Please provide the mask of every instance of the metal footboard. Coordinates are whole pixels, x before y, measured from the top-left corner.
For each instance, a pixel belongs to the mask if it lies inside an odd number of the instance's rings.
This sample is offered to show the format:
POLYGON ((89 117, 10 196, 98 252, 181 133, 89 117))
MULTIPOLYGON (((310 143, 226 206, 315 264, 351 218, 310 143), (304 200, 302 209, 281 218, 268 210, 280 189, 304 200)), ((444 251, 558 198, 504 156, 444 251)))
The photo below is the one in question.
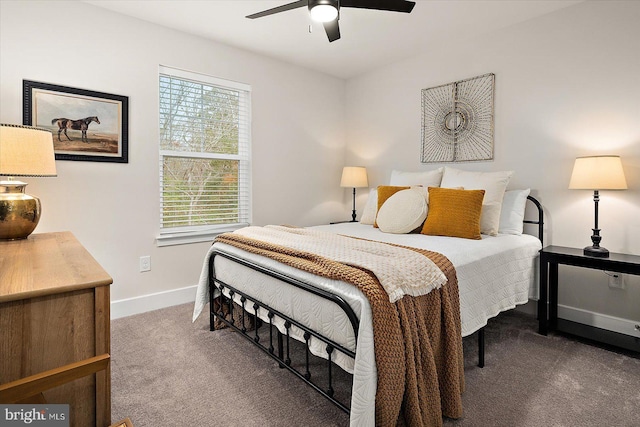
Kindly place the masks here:
POLYGON ((280 367, 287 369, 345 412, 349 413, 349 407, 334 396, 333 353, 337 351, 355 359, 355 351, 350 350, 279 311, 217 278, 215 274, 215 257, 222 257, 297 287, 334 303, 340 307, 350 321, 356 342, 359 325, 359 321, 353 310, 344 299, 339 296, 323 290, 297 279, 269 269, 244 259, 214 249, 209 261, 210 328, 213 332, 216 318, 239 333, 278 362, 280 367), (312 337, 323 342, 327 357, 327 377, 321 386, 320 380, 314 381, 310 366, 310 341, 312 337), (290 333, 292 325, 304 331, 305 360, 303 373, 291 364, 290 350, 291 338, 290 333), (269 320, 268 329, 268 342, 264 342, 266 338, 260 336, 260 321, 258 314, 259 309, 266 311, 269 320), (233 299, 236 294, 240 296, 241 322, 237 325, 235 321, 233 299), (274 327, 274 320, 276 316, 284 321, 285 333, 274 327), (254 330, 249 332, 246 322, 249 315, 253 316, 255 320, 254 330), (220 296, 219 312, 214 308, 215 290, 219 290, 220 296), (274 329, 276 330, 277 352, 274 346, 274 329), (226 306, 228 313, 223 313, 226 306))

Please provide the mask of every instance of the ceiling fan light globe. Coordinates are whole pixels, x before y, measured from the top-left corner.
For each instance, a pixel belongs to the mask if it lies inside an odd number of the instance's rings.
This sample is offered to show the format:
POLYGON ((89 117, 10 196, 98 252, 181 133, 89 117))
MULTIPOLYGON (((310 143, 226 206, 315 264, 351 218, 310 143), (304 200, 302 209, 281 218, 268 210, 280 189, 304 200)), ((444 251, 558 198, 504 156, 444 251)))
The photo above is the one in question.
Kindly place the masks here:
POLYGON ((338 10, 332 5, 322 4, 313 6, 310 10, 311 19, 317 22, 328 22, 332 21, 336 19, 338 15, 338 10))

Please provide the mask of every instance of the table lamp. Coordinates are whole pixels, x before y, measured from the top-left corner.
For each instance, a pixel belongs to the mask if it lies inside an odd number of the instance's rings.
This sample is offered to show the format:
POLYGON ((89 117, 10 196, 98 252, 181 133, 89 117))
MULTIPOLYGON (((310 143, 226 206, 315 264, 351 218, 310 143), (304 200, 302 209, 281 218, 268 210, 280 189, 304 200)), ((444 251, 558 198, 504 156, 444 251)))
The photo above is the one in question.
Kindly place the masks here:
POLYGON ((0 240, 13 240, 27 238, 33 231, 39 222, 41 211, 41 204, 38 198, 25 194, 26 183, 14 180, 13 177, 47 177, 56 176, 56 168, 52 135, 50 131, 33 127, 7 124, 0 124, 0 176, 6 176, 7 180, 0 180, 0 240))
POLYGON ((353 199, 352 222, 356 222, 356 188, 368 187, 368 182, 366 168, 364 167, 344 167, 343 170, 340 186, 348 188, 353 188, 353 199))
POLYGON ((609 257, 609 251, 599 245, 601 240, 600 231, 598 227, 598 214, 599 190, 620 190, 627 189, 627 186, 622 166, 620 157, 612 155, 606 155, 602 156, 592 156, 576 158, 569 186, 569 189, 586 189, 594 191, 595 219, 595 224, 591 238, 593 245, 584 248, 584 255, 605 258, 609 257))

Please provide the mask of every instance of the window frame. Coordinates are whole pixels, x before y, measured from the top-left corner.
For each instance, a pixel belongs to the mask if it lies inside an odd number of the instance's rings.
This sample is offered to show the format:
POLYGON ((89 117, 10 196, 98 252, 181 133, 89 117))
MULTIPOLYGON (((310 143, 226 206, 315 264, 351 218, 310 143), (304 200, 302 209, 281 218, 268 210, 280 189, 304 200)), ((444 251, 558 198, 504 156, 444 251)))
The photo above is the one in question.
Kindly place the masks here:
POLYGON ((159 233, 156 237, 157 247, 204 242, 212 242, 218 234, 233 231, 248 226, 252 221, 251 136, 251 85, 237 82, 167 66, 160 65, 158 71, 158 123, 160 123, 160 79, 162 75, 189 81, 200 84, 216 86, 226 90, 236 90, 242 93, 240 110, 246 113, 246 125, 239 127, 238 154, 228 154, 191 151, 184 151, 162 150, 160 142, 160 135, 158 135, 159 169, 159 194, 160 198, 159 221, 159 233), (239 222, 233 223, 170 227, 163 227, 162 205, 164 189, 163 184, 163 166, 165 157, 199 159, 237 160, 239 164, 238 171, 238 184, 239 210, 244 211, 239 222), (241 220, 246 218, 246 222, 241 220))

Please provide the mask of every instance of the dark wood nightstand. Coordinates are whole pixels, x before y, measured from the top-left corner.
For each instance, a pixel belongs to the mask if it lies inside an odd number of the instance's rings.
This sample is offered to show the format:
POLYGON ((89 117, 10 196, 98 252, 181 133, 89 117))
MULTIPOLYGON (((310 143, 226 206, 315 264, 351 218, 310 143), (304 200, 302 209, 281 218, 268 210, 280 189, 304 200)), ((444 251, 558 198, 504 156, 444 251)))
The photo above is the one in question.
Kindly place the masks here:
POLYGON ((616 253, 610 253, 609 258, 600 258, 584 255, 583 249, 555 246, 547 246, 540 251, 540 270, 538 311, 539 329, 540 334, 547 335, 548 330, 559 330, 608 344, 640 352, 640 338, 601 329, 564 320, 558 318, 558 264, 594 269, 612 271, 640 276, 640 256, 616 253))

